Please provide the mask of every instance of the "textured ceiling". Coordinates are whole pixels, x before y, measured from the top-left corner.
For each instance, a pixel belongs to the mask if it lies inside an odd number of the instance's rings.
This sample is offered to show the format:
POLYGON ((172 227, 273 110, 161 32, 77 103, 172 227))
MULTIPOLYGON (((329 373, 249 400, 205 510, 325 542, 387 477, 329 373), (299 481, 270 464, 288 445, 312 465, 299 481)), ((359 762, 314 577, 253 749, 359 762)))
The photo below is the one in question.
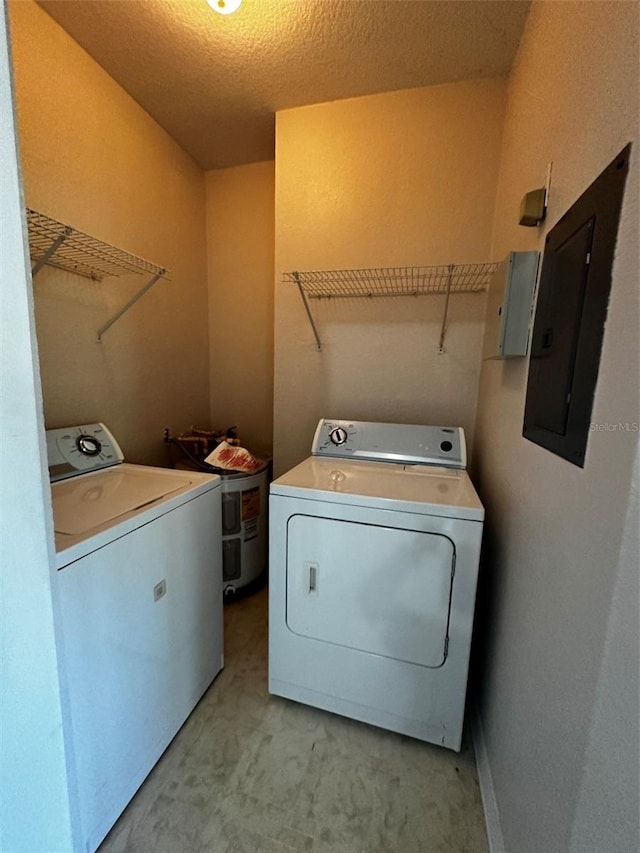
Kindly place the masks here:
POLYGON ((186 150, 206 169, 269 159, 274 156, 274 112, 281 109, 387 91, 483 77, 506 75, 511 67, 530 4, 521 0, 244 0, 239 10, 230 16, 218 15, 202 0, 39 0, 40 5, 186 150))

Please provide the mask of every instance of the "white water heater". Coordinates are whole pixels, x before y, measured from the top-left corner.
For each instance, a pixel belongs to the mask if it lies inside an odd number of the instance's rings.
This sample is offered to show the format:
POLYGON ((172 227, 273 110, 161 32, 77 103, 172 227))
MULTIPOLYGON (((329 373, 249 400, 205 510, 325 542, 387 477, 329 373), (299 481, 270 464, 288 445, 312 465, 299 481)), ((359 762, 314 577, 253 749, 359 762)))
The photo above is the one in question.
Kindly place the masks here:
POLYGON ((268 480, 269 466, 267 462, 255 473, 219 472, 222 479, 222 539, 223 561, 223 591, 225 598, 232 598, 245 587, 259 579, 265 571, 267 562, 268 502, 268 480))

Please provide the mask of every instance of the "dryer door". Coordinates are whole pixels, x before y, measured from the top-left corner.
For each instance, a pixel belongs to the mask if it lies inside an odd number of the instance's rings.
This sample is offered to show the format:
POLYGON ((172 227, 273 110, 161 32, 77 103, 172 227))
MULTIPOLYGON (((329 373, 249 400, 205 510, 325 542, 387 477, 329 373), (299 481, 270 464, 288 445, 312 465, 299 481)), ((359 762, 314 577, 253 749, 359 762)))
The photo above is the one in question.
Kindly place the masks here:
POLYGON ((354 521, 331 519, 299 514, 289 518, 287 541, 287 624, 290 630, 299 635, 427 667, 440 667, 446 659, 455 552, 454 544, 447 536, 417 530, 372 525, 354 521))

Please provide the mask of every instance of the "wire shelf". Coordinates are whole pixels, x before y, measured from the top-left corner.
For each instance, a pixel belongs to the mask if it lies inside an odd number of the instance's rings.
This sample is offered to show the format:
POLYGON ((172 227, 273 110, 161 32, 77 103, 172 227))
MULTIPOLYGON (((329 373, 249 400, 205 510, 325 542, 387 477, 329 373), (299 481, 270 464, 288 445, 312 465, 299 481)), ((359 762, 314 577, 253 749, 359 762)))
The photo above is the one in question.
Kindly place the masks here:
POLYGON ((497 263, 468 264, 335 270, 322 271, 288 272, 283 275, 283 281, 297 284, 309 298, 314 299, 436 295, 451 293, 478 293, 486 290, 492 274, 497 267, 497 263))
POLYGON ((484 292, 499 264, 495 263, 461 264, 319 271, 289 272, 283 274, 283 280, 297 285, 304 307, 314 335, 318 351, 322 351, 322 344, 308 299, 398 297, 412 297, 441 294, 445 296, 445 302, 438 351, 443 354, 450 294, 484 292))
POLYGON ((98 281, 106 277, 115 277, 132 274, 144 274, 161 277, 167 273, 165 269, 62 223, 32 209, 26 209, 27 217, 31 258, 35 273, 44 263, 98 281))
POLYGON ((104 278, 135 274, 150 276, 149 281, 114 315, 97 330, 97 341, 101 342, 103 334, 121 317, 162 277, 167 277, 167 270, 95 238, 36 211, 26 208, 33 278, 45 264, 100 282, 104 278))

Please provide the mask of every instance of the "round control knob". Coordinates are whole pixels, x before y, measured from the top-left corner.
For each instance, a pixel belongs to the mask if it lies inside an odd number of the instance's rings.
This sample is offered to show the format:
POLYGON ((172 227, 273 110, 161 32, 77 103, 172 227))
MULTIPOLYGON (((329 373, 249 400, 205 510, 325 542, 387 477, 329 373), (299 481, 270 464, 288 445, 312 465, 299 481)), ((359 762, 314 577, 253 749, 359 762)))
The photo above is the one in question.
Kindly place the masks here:
POLYGON ((91 457, 96 456, 101 452, 102 446, 99 440, 93 436, 84 434, 81 434, 76 440, 76 446, 82 455, 91 457))
POLYGON ((447 440, 441 442, 440 447, 440 448, 443 452, 447 452, 451 451, 453 446, 451 442, 447 440))
POLYGON ((339 446, 345 443, 348 438, 348 434, 346 430, 340 427, 336 427, 330 431, 329 436, 331 441, 334 445, 339 446))

